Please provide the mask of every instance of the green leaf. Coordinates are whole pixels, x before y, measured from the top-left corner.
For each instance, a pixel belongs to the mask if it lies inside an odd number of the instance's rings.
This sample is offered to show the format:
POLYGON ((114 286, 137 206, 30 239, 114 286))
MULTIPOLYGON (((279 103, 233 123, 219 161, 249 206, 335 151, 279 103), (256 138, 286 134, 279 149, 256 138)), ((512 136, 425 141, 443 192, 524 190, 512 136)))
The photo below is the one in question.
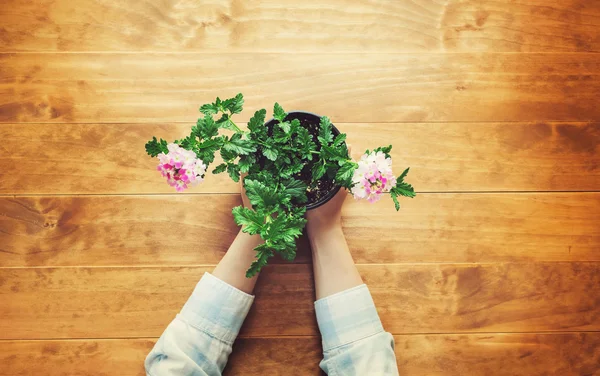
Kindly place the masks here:
POLYGON ((282 178, 288 178, 300 172, 304 168, 304 164, 297 162, 299 163, 291 163, 283 167, 283 168, 280 173, 282 178))
POLYGON ((319 180, 324 175, 326 171, 325 166, 320 160, 313 165, 312 172, 312 177, 313 181, 319 180))
POLYGON ((287 115, 287 114, 279 104, 280 103, 275 103, 273 113, 274 111, 274 118, 282 122, 284 121, 287 115))
POLYGON ((248 125, 248 129, 251 131, 249 132, 261 134, 263 133, 266 134, 267 130, 265 126, 264 125, 266 115, 266 111, 265 109, 261 109, 261 110, 256 111, 253 117, 249 120, 248 125))
POLYGON ((274 187, 269 187, 261 182, 256 180, 245 178, 244 181, 244 188, 246 189, 246 193, 250 201, 255 208, 267 208, 272 207, 278 204, 280 197, 277 193, 274 187))
POLYGON ((167 143, 168 142, 162 139, 161 138, 159 142, 156 138, 157 137, 153 137, 153 139, 145 144, 145 148, 148 155, 152 157, 156 157, 158 154, 163 153, 168 153, 167 143))
POLYGON ((289 246, 294 246, 295 241, 302 233, 305 224, 305 220, 299 220, 280 213, 268 226, 267 233, 267 237, 276 243, 283 243, 289 246))
POLYGON ((211 115, 205 115, 205 118, 198 118, 196 126, 192 127, 192 131, 194 135, 201 139, 209 139, 218 135, 218 127, 215 122, 211 115))
POLYGON ((209 164, 214 161, 214 155, 219 148, 223 140, 223 137, 216 137, 218 138, 209 139, 198 145, 196 153, 197 157, 203 161, 204 163, 209 164))
POLYGON ((391 189, 391 192, 397 195, 412 198, 416 196, 416 192, 415 194, 414 189, 410 184, 404 182, 398 181, 396 185, 396 186, 391 189))
POLYGON ((263 229, 264 223, 264 216, 257 212, 253 210, 239 206, 234 208, 233 208, 232 212, 236 223, 241 226, 245 226, 242 231, 249 234, 254 235, 259 233, 263 229))
POLYGON ((387 158, 391 158, 390 153, 392 149, 392 145, 389 145, 385 147, 379 147, 373 150, 373 152, 378 152, 380 151, 384 153, 386 157, 387 158))
POLYGON ((264 147, 262 150, 263 155, 268 159, 272 161, 274 161, 277 159, 278 155, 278 154, 277 150, 272 148, 264 147))
POLYGON ((335 179, 337 183, 345 187, 347 187, 350 185, 353 174, 356 169, 356 166, 352 163, 346 163, 342 166, 341 166, 336 175, 335 179))
POLYGON ((265 244, 261 244, 254 249, 257 251, 256 259, 251 265, 249 269, 246 272, 246 277, 251 278, 255 276, 263 267, 267 265, 268 259, 273 256, 273 250, 265 244))
POLYGON ((400 176, 398 176, 397 181, 402 181, 402 183, 404 179, 408 173, 410 168, 406 168, 400 176))
POLYGON ((239 182, 240 174, 240 169, 238 165, 231 163, 230 162, 227 166, 227 171, 229 175, 234 182, 239 182))
POLYGON ((216 125, 220 128, 226 129, 234 131, 238 131, 238 129, 235 124, 231 119, 229 115, 224 113, 220 119, 216 121, 216 125))
POLYGON ((312 136, 307 129, 303 128, 298 128, 297 133, 298 138, 295 138, 295 145, 299 148, 301 152, 303 157, 310 161, 312 160, 313 156, 311 152, 316 150, 316 145, 314 141, 312 136))
POLYGON ((329 161, 345 161, 348 159, 347 150, 345 147, 331 147, 323 144, 321 147, 321 154, 323 159, 329 161))
POLYGON ((242 111, 244 102, 243 95, 240 93, 233 98, 227 99, 223 101, 222 106, 225 109, 229 111, 233 114, 234 113, 239 113, 242 111))
POLYGON ((256 152, 256 148, 252 141, 238 138, 234 138, 232 135, 232 138, 226 143, 222 146, 225 150, 237 153, 239 155, 247 155, 251 153, 256 152))
POLYGON ((225 163, 221 163, 221 164, 215 167, 212 172, 214 174, 218 174, 226 171, 227 167, 227 164, 225 163))
POLYGON ((295 133, 300 128, 301 124, 299 120, 297 119, 292 119, 290 123, 291 126, 290 133, 295 133))
POLYGON ((306 195, 306 191, 307 187, 305 183, 301 181, 293 179, 291 179, 284 182, 285 192, 293 198, 297 199, 300 203, 306 202, 307 198, 306 195))
POLYGON ((248 156, 244 156, 240 157, 240 159, 238 163, 238 165, 240 168, 240 172, 244 173, 248 173, 256 161, 256 158, 252 155, 246 155, 248 156))
POLYGON ((343 142, 345 142, 347 135, 343 133, 341 133, 337 135, 334 140, 333 143, 334 146, 341 146, 343 142))
POLYGON ((238 154, 234 151, 230 149, 226 148, 221 148, 220 152, 221 156, 224 161, 229 162, 237 158, 238 154))
POLYGON ((399 202, 397 198, 397 194, 393 192, 391 192, 391 196, 395 206, 396 211, 399 211, 400 207, 400 206, 399 202))
POLYGON ((181 147, 187 150, 193 150, 197 144, 195 136, 189 136, 177 142, 181 147))
POLYGON ((323 145, 327 145, 332 142, 333 139, 332 126, 330 119, 326 116, 322 116, 320 120, 320 126, 318 139, 323 145))
POLYGON ((213 115, 218 113, 219 109, 214 103, 210 103, 212 104, 205 104, 200 107, 199 111, 205 115, 213 115))
POLYGON ((281 122, 278 124, 281 129, 287 134, 289 133, 291 128, 291 124, 288 122, 281 122))

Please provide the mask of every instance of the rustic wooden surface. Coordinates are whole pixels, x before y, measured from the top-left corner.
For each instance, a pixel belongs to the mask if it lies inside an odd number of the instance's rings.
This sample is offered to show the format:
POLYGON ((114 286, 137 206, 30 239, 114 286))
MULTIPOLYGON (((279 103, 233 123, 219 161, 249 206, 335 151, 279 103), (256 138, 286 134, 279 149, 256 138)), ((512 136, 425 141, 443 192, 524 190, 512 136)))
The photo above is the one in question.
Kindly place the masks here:
MULTIPOLYGON (((462 376, 467 373, 480 375, 501 373, 517 376, 537 375, 542 363, 548 374, 573 376, 594 375, 600 360, 600 333, 568 333, 554 334, 519 333, 450 335, 394 335, 400 373, 405 374, 452 376, 462 376)), ((1 376, 28 376, 37 372, 40 363, 45 364, 44 376, 63 376, 66 368, 74 375, 88 374, 91 366, 96 376, 113 376, 117 368, 121 376, 145 376, 142 364, 145 357, 154 344, 156 338, 141 339, 108 339, 28 341, 0 341, 0 352, 12 361, 6 363, 0 371, 1 376)), ((320 374, 314 365, 320 361, 321 351, 320 338, 312 336, 304 337, 239 338, 225 373, 231 375, 300 375, 307 376, 320 374), (262 362, 254 361, 258 356, 262 362)))
MULTIPOLYGON (((600 122, 574 123, 476 123, 336 123, 337 127, 348 134, 348 142, 353 146, 355 157, 374 145, 393 144, 392 156, 398 168, 413 166, 411 182, 422 192, 476 191, 555 191, 600 190, 600 122)), ((171 140, 188 136, 191 121, 186 124, 9 124, 0 126, 1 147, 6 152, 0 153, 0 164, 4 167, 0 172, 0 194, 111 194, 173 193, 167 184, 158 184, 155 168, 156 161, 141 153, 131 153, 126 150, 143 150, 145 143, 155 134, 171 140), (18 172, 35 170, 35 179, 18 172)), ((193 192, 199 193, 238 193, 239 188, 225 173, 209 178, 193 192)))
POLYGON ((256 109, 271 107, 276 100, 289 110, 312 108, 312 112, 329 115, 336 122, 459 121, 590 121, 600 119, 600 107, 595 104, 600 90, 600 61, 595 53, 570 54, 558 53, 503 54, 493 53, 409 54, 387 53, 325 53, 321 54, 231 53, 214 54, 198 53, 70 53, 64 54, 0 53, 0 65, 6 88, 0 94, 0 122, 166 122, 173 121, 194 122, 198 115, 198 102, 244 92, 246 110, 239 118, 247 121, 256 109))
MULTIPOLYGON (((370 207, 349 198, 344 210, 344 228, 359 269, 371 289, 385 327, 394 335, 401 375, 600 375, 600 41, 600 2, 584 0, 533 0, 522 2, 480 0, 338 0, 180 1, 4 0, 0 6, 0 365, 0 375, 143 375, 143 359, 205 271, 211 271, 237 233, 229 209, 240 203, 237 186, 220 175, 184 195, 175 195, 154 170, 154 161, 143 154, 143 143, 153 135, 170 139, 181 137, 198 116, 197 106, 215 97, 244 92, 247 110, 238 119, 243 124, 254 110, 278 101, 286 108, 327 114, 347 135, 356 152, 392 142, 395 168, 411 167, 410 179, 420 194, 396 213, 387 199, 370 207)), ((226 371, 230 375, 317 375, 321 351, 314 313, 310 251, 304 237, 293 265, 277 259, 259 279, 256 300, 226 371)))

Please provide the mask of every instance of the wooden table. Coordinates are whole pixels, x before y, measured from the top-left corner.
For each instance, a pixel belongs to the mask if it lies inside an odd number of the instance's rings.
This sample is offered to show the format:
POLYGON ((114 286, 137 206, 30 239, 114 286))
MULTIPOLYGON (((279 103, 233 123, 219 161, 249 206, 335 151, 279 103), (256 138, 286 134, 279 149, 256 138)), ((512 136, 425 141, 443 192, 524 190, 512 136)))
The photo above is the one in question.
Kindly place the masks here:
MULTIPOLYGON (((411 166, 410 180, 419 192, 417 198, 403 201, 399 214, 388 200, 369 206, 349 199, 344 212, 345 234, 362 275, 370 287, 386 329, 395 335, 398 364, 402 375, 600 375, 600 2, 593 0, 465 1, 451 0, 217 0, 211 1, 3 0, 0 13, 0 375, 143 375, 143 358, 188 297, 200 276, 219 261, 237 231, 229 209, 240 203, 238 186, 220 176, 185 194, 176 194, 162 181, 142 147, 152 135, 180 138, 199 116, 198 105, 243 91, 247 109, 238 119, 243 124, 254 110, 280 102, 284 107, 329 115, 357 151, 392 142, 396 168, 411 166)), ((313 308, 314 295, 308 247, 304 238, 295 263, 274 262, 260 277, 255 304, 228 365, 228 375, 317 375, 321 351, 313 308)))

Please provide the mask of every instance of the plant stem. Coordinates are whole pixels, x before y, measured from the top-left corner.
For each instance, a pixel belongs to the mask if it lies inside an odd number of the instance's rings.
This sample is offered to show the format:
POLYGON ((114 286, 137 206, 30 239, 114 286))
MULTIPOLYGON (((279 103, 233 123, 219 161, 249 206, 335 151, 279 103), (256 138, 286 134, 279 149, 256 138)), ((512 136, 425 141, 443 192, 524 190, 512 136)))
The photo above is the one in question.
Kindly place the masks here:
POLYGON ((238 132, 243 133, 243 132, 231 119, 231 115, 229 115, 228 119, 231 123, 236 129, 238 132))

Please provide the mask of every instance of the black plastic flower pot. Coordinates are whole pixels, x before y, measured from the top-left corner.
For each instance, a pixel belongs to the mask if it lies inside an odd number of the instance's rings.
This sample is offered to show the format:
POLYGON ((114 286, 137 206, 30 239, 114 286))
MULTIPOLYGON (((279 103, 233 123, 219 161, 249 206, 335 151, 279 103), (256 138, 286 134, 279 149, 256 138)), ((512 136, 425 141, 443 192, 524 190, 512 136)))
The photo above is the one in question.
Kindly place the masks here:
MULTIPOLYGON (((311 131, 311 127, 314 127, 311 133, 318 132, 321 116, 309 112, 299 111, 290 111, 285 120, 290 121, 296 119, 300 121, 301 125, 311 131)), ((342 187, 338 185, 334 185, 332 180, 330 180, 326 175, 321 179, 326 179, 331 182, 331 186, 326 193, 313 202, 309 201, 306 206, 307 210, 314 209, 326 203, 334 197, 342 187)), ((273 118, 264 124, 269 129, 278 122, 273 118)), ((332 123, 332 130, 334 137, 340 133, 338 129, 332 123)))

